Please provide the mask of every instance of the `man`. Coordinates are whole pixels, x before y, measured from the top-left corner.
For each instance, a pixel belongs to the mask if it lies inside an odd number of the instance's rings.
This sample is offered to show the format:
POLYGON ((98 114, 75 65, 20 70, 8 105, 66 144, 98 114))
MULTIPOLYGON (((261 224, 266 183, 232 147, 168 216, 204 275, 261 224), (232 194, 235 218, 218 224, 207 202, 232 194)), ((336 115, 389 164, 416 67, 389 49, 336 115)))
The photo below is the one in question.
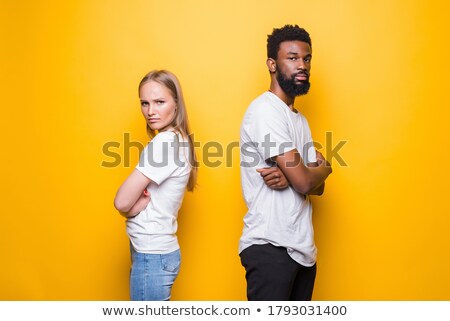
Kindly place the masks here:
POLYGON ((267 64, 271 79, 270 89, 252 102, 246 112, 241 127, 241 183, 248 211, 244 218, 244 228, 239 244, 239 251, 242 264, 246 270, 248 300, 311 300, 316 272, 316 251, 312 221, 312 210, 309 195, 322 195, 324 188, 324 181, 332 171, 330 165, 319 152, 315 151, 308 123, 305 117, 294 108, 295 97, 308 93, 312 53, 310 36, 305 30, 297 26, 287 25, 282 28, 273 30, 272 34, 268 36, 267 48, 268 54, 267 64))

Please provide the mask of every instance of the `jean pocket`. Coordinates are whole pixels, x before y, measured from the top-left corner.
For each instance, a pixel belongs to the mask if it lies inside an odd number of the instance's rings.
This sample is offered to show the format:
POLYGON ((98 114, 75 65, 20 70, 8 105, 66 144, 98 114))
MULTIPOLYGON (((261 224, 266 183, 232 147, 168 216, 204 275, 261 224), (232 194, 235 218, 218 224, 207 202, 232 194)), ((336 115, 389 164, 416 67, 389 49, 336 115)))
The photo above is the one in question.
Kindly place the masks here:
POLYGON ((161 257, 161 262, 162 270, 166 271, 167 272, 178 272, 180 267, 181 261, 180 249, 175 251, 167 254, 162 254, 161 257))

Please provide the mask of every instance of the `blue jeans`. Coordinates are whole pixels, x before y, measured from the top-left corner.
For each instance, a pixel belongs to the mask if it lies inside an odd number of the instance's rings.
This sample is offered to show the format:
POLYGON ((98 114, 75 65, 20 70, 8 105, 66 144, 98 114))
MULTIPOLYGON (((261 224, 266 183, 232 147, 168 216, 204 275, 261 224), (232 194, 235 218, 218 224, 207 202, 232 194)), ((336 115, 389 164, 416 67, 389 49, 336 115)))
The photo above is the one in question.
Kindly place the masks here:
POLYGON ((136 252, 131 245, 131 252, 132 264, 130 276, 130 296, 132 301, 166 301, 170 299, 172 286, 179 272, 181 258, 179 249, 173 252, 166 254, 148 254, 136 252))

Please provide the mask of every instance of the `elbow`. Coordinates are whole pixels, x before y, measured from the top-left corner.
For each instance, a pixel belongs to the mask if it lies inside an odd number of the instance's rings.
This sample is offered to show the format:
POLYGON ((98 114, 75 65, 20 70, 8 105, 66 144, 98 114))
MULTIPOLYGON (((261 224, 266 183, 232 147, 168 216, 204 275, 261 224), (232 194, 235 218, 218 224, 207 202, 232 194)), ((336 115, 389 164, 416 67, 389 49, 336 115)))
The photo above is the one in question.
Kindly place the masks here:
POLYGON ((120 212, 127 212, 129 211, 131 207, 129 203, 126 200, 116 197, 114 201, 114 207, 120 212))
POLYGON ((311 193, 309 194, 311 195, 322 196, 324 192, 325 191, 321 188, 317 189, 316 189, 311 193))
POLYGON ((314 185, 312 181, 306 181, 306 180, 293 185, 294 189, 299 193, 304 195, 308 194, 313 191, 315 186, 314 185))

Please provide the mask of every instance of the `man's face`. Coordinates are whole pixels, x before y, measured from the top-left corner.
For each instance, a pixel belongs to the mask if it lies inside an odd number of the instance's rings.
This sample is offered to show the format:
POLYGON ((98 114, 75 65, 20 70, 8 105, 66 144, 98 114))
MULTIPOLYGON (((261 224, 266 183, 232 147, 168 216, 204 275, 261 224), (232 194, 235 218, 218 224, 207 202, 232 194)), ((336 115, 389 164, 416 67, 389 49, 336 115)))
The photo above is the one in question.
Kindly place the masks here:
POLYGON ((290 97, 294 97, 306 94, 310 87, 309 78, 311 65, 312 51, 310 46, 308 43, 300 41, 286 41, 281 43, 276 61, 276 78, 282 90, 290 97))

